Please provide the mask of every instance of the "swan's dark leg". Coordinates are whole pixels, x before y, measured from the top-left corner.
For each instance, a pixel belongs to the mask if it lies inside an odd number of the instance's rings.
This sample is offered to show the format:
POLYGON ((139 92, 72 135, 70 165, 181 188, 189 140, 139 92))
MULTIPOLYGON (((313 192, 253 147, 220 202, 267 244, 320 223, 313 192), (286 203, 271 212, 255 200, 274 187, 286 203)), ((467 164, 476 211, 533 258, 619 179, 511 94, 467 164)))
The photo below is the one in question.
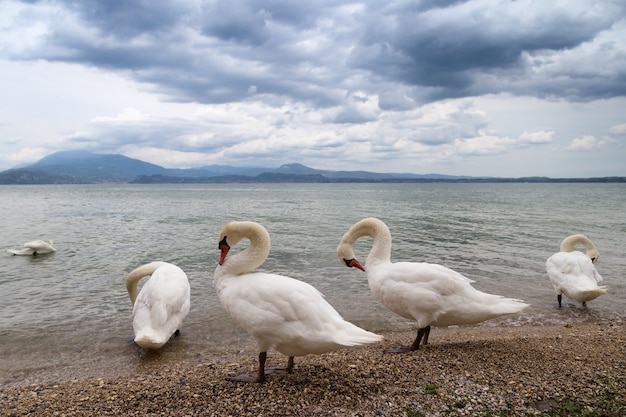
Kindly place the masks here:
POLYGON ((290 356, 288 360, 287 371, 287 373, 291 373, 293 372, 294 362, 294 357, 292 356, 290 356))
POLYGON ((259 360, 258 373, 257 378, 255 382, 256 382, 260 383, 265 381, 266 380, 265 373, 265 365, 267 356, 267 352, 261 352, 259 355, 259 360))
POLYGON ((423 345, 427 344, 430 331, 430 326, 426 326, 426 327, 418 329, 417 335, 415 340, 411 346, 410 349, 412 351, 418 350, 420 343, 423 337, 423 345))
POLYGON ((560 309, 561 306, 562 296, 563 295, 559 294, 558 293, 557 298, 559 306, 560 309))
POLYGON ((178 336, 180 335, 180 331, 181 330, 177 329, 174 334, 174 336, 178 336))
POLYGON ((423 340, 422 345, 425 345, 424 346, 428 344, 428 341, 431 327, 429 326, 427 326, 424 330, 424 336, 423 340))
POLYGON ((586 306, 586 302, 584 300, 582 303, 582 306, 586 306))

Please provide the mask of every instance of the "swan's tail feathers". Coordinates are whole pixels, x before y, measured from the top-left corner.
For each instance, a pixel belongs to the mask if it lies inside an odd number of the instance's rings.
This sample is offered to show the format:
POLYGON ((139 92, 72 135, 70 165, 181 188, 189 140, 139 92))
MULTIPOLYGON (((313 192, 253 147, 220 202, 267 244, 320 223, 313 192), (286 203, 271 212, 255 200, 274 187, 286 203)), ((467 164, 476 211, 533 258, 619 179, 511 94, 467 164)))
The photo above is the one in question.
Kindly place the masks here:
POLYGON ((519 313, 531 305, 527 303, 522 300, 510 298, 501 298, 497 305, 498 314, 504 315, 508 314, 512 314, 519 313))
POLYGON ((350 326, 337 333, 335 340, 336 343, 346 347, 363 345, 370 344, 382 341, 384 337, 380 335, 370 332, 350 323, 350 326))
POLYGON ((600 286, 593 288, 589 289, 572 291, 570 290, 566 295, 571 298, 581 302, 585 302, 590 301, 606 293, 608 288, 605 286, 600 286))
POLYGON ((137 333, 134 340, 136 344, 146 349, 157 349, 163 346, 168 340, 163 338, 162 335, 158 334, 151 329, 144 329, 137 333))

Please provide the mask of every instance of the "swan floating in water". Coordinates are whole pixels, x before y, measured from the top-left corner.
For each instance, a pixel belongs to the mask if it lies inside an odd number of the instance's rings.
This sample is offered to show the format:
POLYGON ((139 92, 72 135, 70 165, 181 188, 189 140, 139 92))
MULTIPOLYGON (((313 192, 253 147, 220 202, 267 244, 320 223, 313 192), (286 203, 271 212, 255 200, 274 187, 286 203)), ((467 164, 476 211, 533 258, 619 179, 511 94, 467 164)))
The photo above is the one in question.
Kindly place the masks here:
POLYGON ((548 276, 557 294, 558 303, 560 308, 563 294, 586 305, 586 302, 594 299, 607 292, 606 286, 597 286, 602 281, 602 277, 596 270, 594 264, 598 260, 600 255, 597 249, 590 239, 580 234, 575 234, 564 239, 560 247, 560 251, 551 256, 546 262, 548 276), (574 250, 576 245, 583 245, 586 249, 585 253, 574 250))
POLYGON ((129 273, 126 280, 126 286, 133 308, 132 314, 133 318, 134 340, 139 346, 148 349, 157 349, 164 345, 173 334, 178 334, 180 328, 190 309, 190 287, 187 276, 182 269, 175 265, 165 262, 156 261, 140 266, 129 273), (139 292, 137 287, 140 280, 147 275, 151 275, 139 292))
POLYGON ((289 277, 263 272, 250 272, 264 263, 270 252, 270 236, 263 226, 254 222, 230 222, 222 229, 219 238, 220 259, 214 275, 214 285, 221 304, 237 324, 256 339, 260 353, 257 375, 241 375, 232 379, 245 382, 263 382, 266 378, 265 364, 268 349, 272 348, 289 357, 286 370, 267 369, 267 374, 274 372, 292 372, 294 356, 325 353, 341 348, 373 343, 382 340, 382 336, 366 331, 343 319, 337 311, 327 302, 319 291, 309 284, 289 277), (245 250, 227 257, 230 249, 245 237, 251 242, 245 250))
POLYGON ((446 326, 472 324, 495 318, 502 315, 517 313, 529 306, 522 301, 482 292, 472 287, 472 281, 459 273, 446 267, 437 264, 406 262, 391 263, 391 234, 385 223, 375 218, 365 218, 352 226, 342 238, 337 250, 340 259, 347 267, 355 267, 366 272, 371 291, 375 298, 387 308, 400 316, 417 322, 418 328, 417 337, 411 345, 397 347, 387 352, 400 353, 417 350, 422 340, 427 345, 431 326, 446 326), (358 238, 368 236, 374 240, 364 268, 355 258, 353 245, 358 238))
POLYGON ((54 245, 52 240, 46 242, 42 240, 37 240, 29 242, 22 244, 26 248, 24 249, 15 250, 11 249, 7 249, 8 252, 14 255, 31 256, 36 256, 41 254, 45 254, 49 253, 56 252, 57 249, 54 245))

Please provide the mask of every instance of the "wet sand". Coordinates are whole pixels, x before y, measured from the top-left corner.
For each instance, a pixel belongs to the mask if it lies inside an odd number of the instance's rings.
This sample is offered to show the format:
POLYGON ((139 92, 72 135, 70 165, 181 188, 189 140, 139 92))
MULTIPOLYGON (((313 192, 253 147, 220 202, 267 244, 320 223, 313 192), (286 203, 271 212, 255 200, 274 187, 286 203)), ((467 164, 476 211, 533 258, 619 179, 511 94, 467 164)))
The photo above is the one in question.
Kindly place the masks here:
MULTIPOLYGON (((408 354, 384 354, 384 349, 413 341, 415 330, 387 332, 385 341, 371 346, 342 350, 328 354, 296 358, 294 373, 273 375, 264 384, 248 384, 229 381, 228 377, 255 371, 258 353, 249 337, 245 339, 244 346, 178 361, 174 355, 147 356, 141 368, 128 369, 123 366, 59 375, 42 383, 6 384, 0 389, 0 416, 82 416, 107 415, 147 416, 168 415, 193 416, 441 416, 484 415, 488 411, 496 415, 525 415, 549 410, 569 398, 588 411, 593 410, 608 416, 624 414, 626 401, 626 325, 620 318, 607 321, 553 326, 432 328, 429 346, 408 354)), ((287 357, 270 351, 267 366, 285 366, 287 357)))

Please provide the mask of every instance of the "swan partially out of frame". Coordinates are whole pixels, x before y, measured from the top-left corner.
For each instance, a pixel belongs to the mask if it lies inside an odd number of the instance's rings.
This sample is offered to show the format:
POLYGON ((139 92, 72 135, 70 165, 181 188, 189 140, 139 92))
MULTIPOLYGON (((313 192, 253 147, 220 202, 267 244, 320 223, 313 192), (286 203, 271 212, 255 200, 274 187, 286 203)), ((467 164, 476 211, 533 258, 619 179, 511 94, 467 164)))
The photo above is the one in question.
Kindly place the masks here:
POLYGON ((259 364, 257 375, 241 375, 232 379, 247 382, 263 382, 268 374, 275 372, 293 372, 293 357, 311 354, 320 354, 343 348, 373 343, 382 340, 381 336, 365 330, 343 319, 337 311, 327 302, 319 291, 309 284, 289 277, 263 272, 250 272, 264 263, 270 252, 270 236, 263 226, 254 222, 230 222, 222 229, 219 238, 220 259, 214 275, 214 285, 221 304, 237 324, 257 340, 259 352, 259 364), (265 369, 267 352, 272 347, 289 358, 286 369, 265 369), (227 256, 231 248, 244 238, 250 241, 249 247, 239 253, 227 256))
POLYGON ((34 256, 56 252, 57 249, 54 245, 53 241, 49 240, 48 242, 41 240, 37 240, 29 242, 22 244, 26 248, 17 250, 11 249, 7 249, 8 252, 14 255, 29 256, 34 256))
POLYGON ((418 350, 421 340, 425 346, 427 344, 431 326, 441 327, 445 326, 474 324, 508 314, 518 313, 529 305, 519 300, 481 292, 471 286, 473 281, 453 270, 438 264, 406 262, 391 263, 391 234, 385 223, 375 218, 366 218, 353 225, 341 239, 337 252, 342 263, 349 267, 354 267, 365 271, 371 291, 375 298, 391 311, 407 319, 416 321, 418 326, 417 337, 411 345, 397 347, 386 352, 400 353, 418 350), (367 235, 374 240, 364 267, 356 260, 353 247, 356 240, 367 235))
POLYGON ((163 346, 174 334, 178 334, 182 324, 190 309, 190 286, 185 272, 177 266, 166 262, 157 261, 140 266, 129 273, 126 280, 126 286, 133 308, 132 312, 134 333, 134 341, 140 346, 147 349, 157 349, 163 346), (143 286, 138 291, 138 283, 144 276, 150 276, 143 286))
POLYGON ((594 265, 600 257, 599 252, 591 240, 582 234, 575 234, 564 239, 561 244, 560 251, 549 257, 546 263, 546 267, 549 279, 557 295, 559 307, 561 307, 563 293, 570 298, 579 301, 584 305, 588 302, 607 292, 606 286, 597 286, 602 281, 602 277, 596 270, 594 265), (579 244, 587 248, 585 253, 573 249, 579 244))

